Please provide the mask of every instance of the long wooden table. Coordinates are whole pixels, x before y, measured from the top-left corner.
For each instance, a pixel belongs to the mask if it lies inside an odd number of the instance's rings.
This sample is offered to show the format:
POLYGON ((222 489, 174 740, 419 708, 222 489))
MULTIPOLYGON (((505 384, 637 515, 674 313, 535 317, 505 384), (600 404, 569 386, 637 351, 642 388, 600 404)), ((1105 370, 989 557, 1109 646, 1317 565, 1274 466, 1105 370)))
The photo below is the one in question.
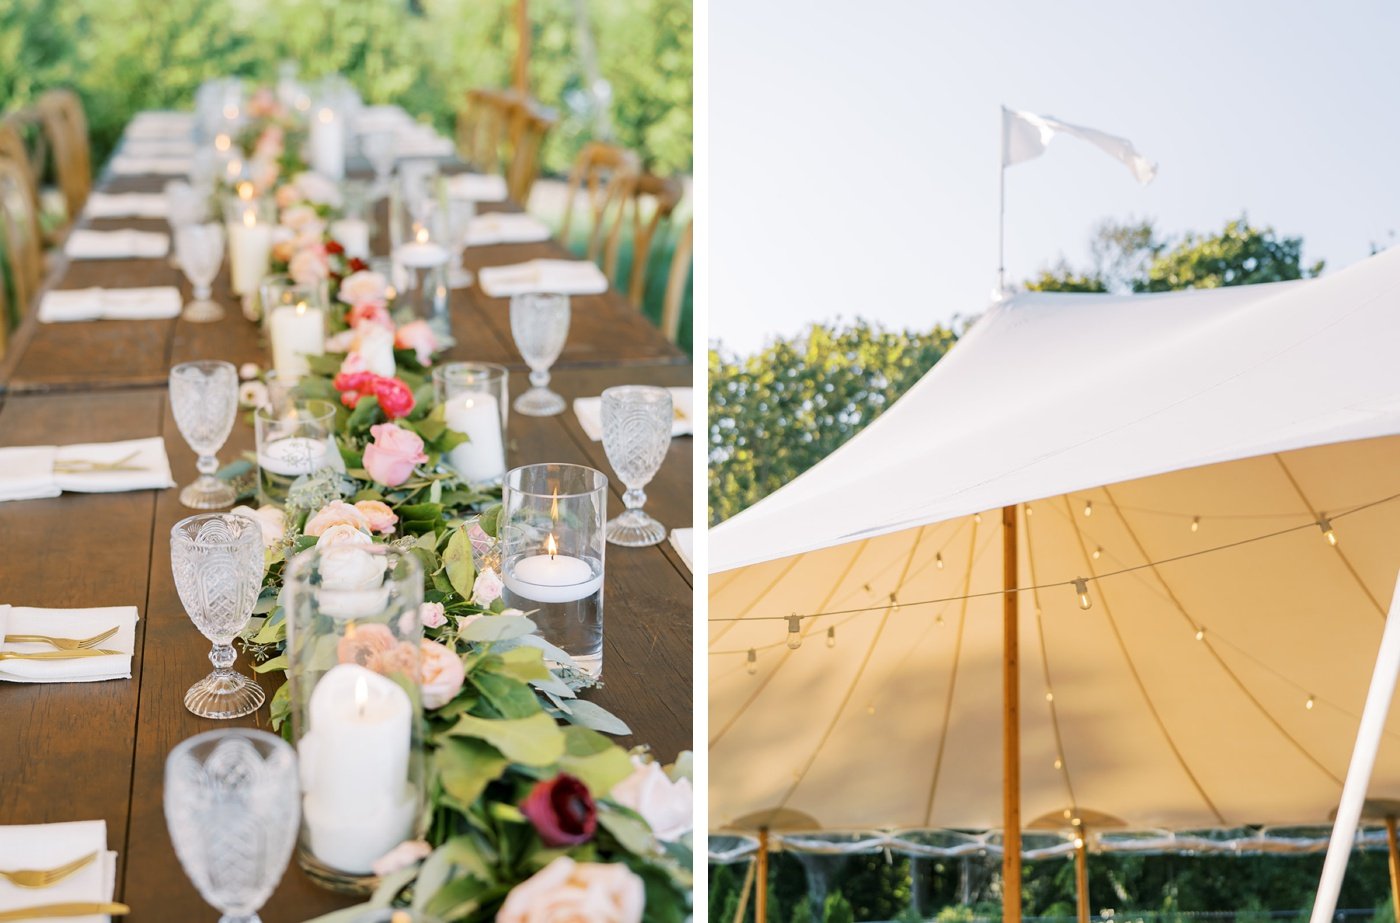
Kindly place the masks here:
MULTIPOLYGON (((131 681, 61 684, 0 683, 0 825, 104 818, 110 847, 119 853, 116 898, 131 905, 133 922, 213 918, 179 867, 167 835, 161 799, 164 758, 175 744, 201 731, 228 725, 265 726, 266 710, 234 723, 198 719, 182 706, 185 689, 208 671, 208 644, 182 611, 170 570, 169 530, 190 511, 179 505, 177 489, 111 494, 66 494, 56 499, 0 503, 0 602, 45 607, 136 605, 140 611, 131 681)), ((0 446, 119 440, 163 435, 176 482, 183 486, 195 477, 194 457, 174 426, 164 385, 170 363, 198 357, 267 362, 253 326, 232 310, 223 323, 199 326, 177 321, 109 322, 25 326, 2 370, 10 387, 0 395, 0 446)), ((627 747, 645 743, 665 762, 692 746, 691 573, 668 542, 650 549, 607 548, 603 686, 586 694, 628 722, 634 734, 618 741, 627 747)), ((692 369, 669 343, 635 325, 636 312, 612 295, 577 300, 569 347, 554 376, 554 387, 568 399, 593 395, 613 384, 688 385, 692 369)), ((544 460, 583 463, 612 474, 600 443, 589 440, 571 411, 552 418, 509 417, 508 460, 511 465, 544 460)), ((512 362, 506 307, 471 290, 454 294, 454 326, 462 358, 512 362)), ((670 528, 692 525, 692 439, 676 439, 649 490, 648 509, 670 528)), ((177 272, 155 261, 82 261, 61 268, 52 284, 63 287, 175 284, 177 272)), ((294 862, 261 915, 268 922, 304 920, 354 902, 313 886, 294 862)), ((556 244, 469 250, 472 267, 558 253, 556 244)), ((240 421, 219 457, 225 462, 252 449, 253 431, 240 421)), ((609 516, 621 511, 621 484, 611 483, 609 516)), ((107 189, 158 187, 157 181, 122 180, 107 189)), ((512 394, 526 387, 523 372, 512 374, 512 394)), ((99 223, 139 228, 151 222, 125 221, 99 223)), ((280 678, 260 678, 270 695, 280 678)), ((236 668, 250 670, 242 653, 236 668)))

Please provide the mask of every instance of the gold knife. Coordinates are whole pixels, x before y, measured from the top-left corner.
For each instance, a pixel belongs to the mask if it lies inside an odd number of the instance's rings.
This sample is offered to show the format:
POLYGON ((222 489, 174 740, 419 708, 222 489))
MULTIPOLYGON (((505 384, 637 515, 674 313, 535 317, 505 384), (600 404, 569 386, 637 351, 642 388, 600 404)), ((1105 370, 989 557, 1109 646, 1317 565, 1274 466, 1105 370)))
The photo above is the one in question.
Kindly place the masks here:
POLYGON ((131 909, 126 905, 119 903, 74 902, 48 904, 0 912, 0 922, 34 920, 102 914, 117 916, 128 914, 131 909))
POLYGON ((27 653, 7 651, 0 651, 0 661, 7 660, 22 660, 43 661, 76 659, 85 657, 118 655, 126 656, 123 652, 100 649, 79 649, 81 650, 27 653))

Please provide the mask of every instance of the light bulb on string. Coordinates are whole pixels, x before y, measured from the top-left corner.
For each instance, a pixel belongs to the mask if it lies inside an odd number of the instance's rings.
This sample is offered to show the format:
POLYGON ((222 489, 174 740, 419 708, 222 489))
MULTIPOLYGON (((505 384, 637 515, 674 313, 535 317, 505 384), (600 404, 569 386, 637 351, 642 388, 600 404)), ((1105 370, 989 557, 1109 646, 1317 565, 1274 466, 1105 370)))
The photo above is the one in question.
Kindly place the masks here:
POLYGON ((1335 547, 1338 543, 1338 539, 1334 530, 1329 520, 1326 516, 1321 516, 1317 522, 1317 524, 1322 531, 1329 544, 1335 547))
POLYGON ((935 624, 940 627, 944 625, 944 618, 941 612, 935 616, 935 624))
POLYGON ((831 626, 827 628, 826 639, 826 646, 829 648, 834 648, 836 644, 835 626, 831 626))
POLYGON ((786 640, 786 644, 789 649, 794 650, 799 649, 802 643, 802 639, 800 631, 801 627, 801 617, 795 614, 788 616, 788 631, 786 640))
POLYGON ((876 711, 876 706, 872 703, 867 705, 867 714, 873 716, 876 711))
POLYGON ((1086 500, 1083 510, 1083 514, 1086 518, 1092 516, 1093 512, 1093 505, 1091 500, 1086 500))
POLYGON ((1079 605, 1082 610, 1090 610, 1092 603, 1089 594, 1086 577, 1073 579, 1074 592, 1078 595, 1079 605))
POLYGON ((1074 840, 1074 845, 1076 849, 1082 849, 1084 846, 1084 841, 1082 837, 1076 837, 1074 840))
POLYGON ((1315 701, 1314 697, 1310 694, 1307 698, 1305 704, 1305 709, 1309 710, 1313 709, 1315 705, 1315 701))
POLYGON ((1198 533, 1200 526, 1200 516, 1194 516, 1190 525, 1190 531, 1193 533, 1198 533))
POLYGON ((896 613, 900 610, 900 605, 894 592, 889 593, 889 600, 892 612, 896 613))
POLYGON ((940 551, 935 556, 935 563, 936 567, 940 570, 944 569, 945 564, 940 551))
POLYGON ((1101 546, 1097 546, 1091 555, 1093 560, 1098 560, 1102 557, 1103 550, 1101 546))
POLYGON ((746 672, 750 675, 756 675, 758 667, 756 650, 751 648, 747 651, 746 662, 746 672))
POLYGON ((1204 641, 1205 635, 1205 631, 1204 627, 1198 627, 1195 633, 1195 640, 1200 641, 1204 641))
POLYGON ((1033 509, 1030 505, 1026 505, 1024 508, 1025 515, 1028 517, 1033 515, 1033 509))
POLYGON ((1047 702, 1054 702, 1054 695, 1052 691, 1047 691, 1045 694, 1045 698, 1047 702))
POLYGON ((975 523, 980 524, 982 520, 981 513, 976 513, 973 518, 975 523))
POLYGON ((1053 762, 1054 769, 1059 770, 1063 768, 1063 761, 1058 758, 1053 762))

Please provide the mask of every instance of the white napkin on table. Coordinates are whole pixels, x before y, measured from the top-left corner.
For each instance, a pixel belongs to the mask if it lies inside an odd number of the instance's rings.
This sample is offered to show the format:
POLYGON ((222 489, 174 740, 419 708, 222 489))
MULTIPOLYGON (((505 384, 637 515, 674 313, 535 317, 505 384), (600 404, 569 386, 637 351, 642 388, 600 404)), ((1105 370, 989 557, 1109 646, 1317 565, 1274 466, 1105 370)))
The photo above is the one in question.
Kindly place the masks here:
POLYGON ((505 180, 502 176, 493 174, 459 173, 447 177, 447 190, 449 197, 480 202, 489 202, 504 201, 509 196, 505 180))
POLYGON ((166 197, 159 193, 132 193, 118 194, 95 192, 89 196, 85 208, 86 215, 90 218, 123 218, 130 217, 160 219, 166 218, 168 213, 166 197))
POLYGON ((690 528, 678 529, 671 530, 669 538, 670 542, 680 556, 687 567, 693 573, 694 567, 693 563, 694 545, 694 530, 690 528))
POLYGON ((375 105, 362 108, 355 116, 355 129, 357 133, 364 134, 380 131, 400 130, 407 125, 412 125, 414 120, 402 107, 395 105, 375 105))
POLYGON ((62 493, 54 477, 53 468, 57 450, 55 446, 23 446, 19 447, 0 448, 0 501, 23 500, 57 497, 62 493))
POLYGON ((483 268, 477 273, 483 293, 493 297, 506 297, 518 294, 537 292, 557 293, 573 295, 600 294, 608 290, 608 280, 599 268, 587 260, 537 259, 518 264, 483 268))
POLYGON ((395 146, 396 159, 408 157, 444 157, 452 155, 455 151, 455 145, 453 141, 439 134, 429 126, 415 124, 399 128, 395 146))
POLYGON ((474 217, 469 224, 466 236, 466 247, 508 243, 525 243, 547 241, 551 235, 549 227, 537 218, 525 213, 487 213, 474 217))
POLYGON ((127 125, 123 135, 128 139, 149 138, 187 138, 193 133, 195 118, 193 113, 162 110, 145 110, 137 113, 127 125))
MULTIPOLYGON (((673 387, 668 389, 672 396, 674 410, 672 428, 672 438, 693 434, 693 389, 689 387, 673 387)), ((603 432, 601 417, 601 397, 584 397, 574 399, 573 408, 580 425, 592 441, 601 441, 603 432)))
POLYGON ((142 156, 123 154, 118 154, 111 159, 111 171, 117 175, 143 175, 150 174, 173 175, 188 175, 193 164, 193 158, 188 156, 142 156))
POLYGON ((135 138, 124 140, 121 149, 121 155, 139 158, 193 158, 198 151, 193 141, 185 138, 175 137, 173 138, 135 138))
POLYGON ((43 642, 12 642, 3 640, 6 636, 24 634, 77 639, 89 638, 117 626, 117 633, 99 644, 97 649, 121 652, 108 656, 89 656, 55 660, 0 660, 0 680, 19 682, 88 682, 130 678, 135 629, 139 616, 135 606, 64 609, 33 608, 0 604, 0 650, 28 653, 52 652, 55 648, 43 642))
POLYGON ((104 443, 57 446, 31 446, 0 448, 0 501, 51 498, 64 491, 94 493, 168 488, 174 485, 163 440, 160 436, 143 439, 104 443), (124 465, 141 469, 80 472, 55 472, 58 462, 114 462, 134 454, 124 465))
POLYGON ((178 316, 183 308, 179 290, 170 286, 116 289, 95 287, 83 289, 51 290, 42 296, 37 319, 43 323, 88 321, 100 319, 122 320, 169 319, 178 316))
MULTIPOLYGON (((100 854, 95 860, 54 885, 41 890, 19 888, 0 878, 0 912, 60 903, 111 903, 114 894, 117 852, 107 850, 107 828, 104 820, 60 823, 0 826, 0 868, 8 870, 54 868, 94 853, 100 854)), ((110 919, 106 914, 66 918, 67 923, 105 923, 110 919)))
POLYGON ((169 238, 166 233, 131 230, 102 231, 80 228, 70 232, 65 245, 65 254, 71 259, 113 259, 126 258, 159 259, 167 255, 169 247, 169 238))

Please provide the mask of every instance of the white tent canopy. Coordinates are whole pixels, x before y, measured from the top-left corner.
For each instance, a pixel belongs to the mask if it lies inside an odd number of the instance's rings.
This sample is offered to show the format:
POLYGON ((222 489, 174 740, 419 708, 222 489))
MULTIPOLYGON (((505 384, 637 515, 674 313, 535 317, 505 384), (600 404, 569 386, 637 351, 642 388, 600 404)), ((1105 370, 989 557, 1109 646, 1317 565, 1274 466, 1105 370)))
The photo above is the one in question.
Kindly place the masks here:
MULTIPOLYGON (((1020 597, 1022 818, 1092 809, 1142 829, 1326 823, 1340 791, 1400 554, 1400 258, 1400 248, 1319 280, 1133 297, 1027 293, 993 306, 945 359, 879 420, 808 473, 711 532, 711 827, 752 826, 768 812, 802 812, 826 829, 995 828, 1001 825, 1001 508, 1018 504, 1019 564, 1020 597), (802 614, 803 647, 792 652, 784 644, 789 613, 802 614), (1088 577, 1093 607, 1083 612, 1068 581, 1088 577), (1324 517, 1335 527, 1335 548, 1316 525, 1324 517)), ((1396 719, 1382 748, 1371 791, 1400 795, 1400 722, 1396 719)))

